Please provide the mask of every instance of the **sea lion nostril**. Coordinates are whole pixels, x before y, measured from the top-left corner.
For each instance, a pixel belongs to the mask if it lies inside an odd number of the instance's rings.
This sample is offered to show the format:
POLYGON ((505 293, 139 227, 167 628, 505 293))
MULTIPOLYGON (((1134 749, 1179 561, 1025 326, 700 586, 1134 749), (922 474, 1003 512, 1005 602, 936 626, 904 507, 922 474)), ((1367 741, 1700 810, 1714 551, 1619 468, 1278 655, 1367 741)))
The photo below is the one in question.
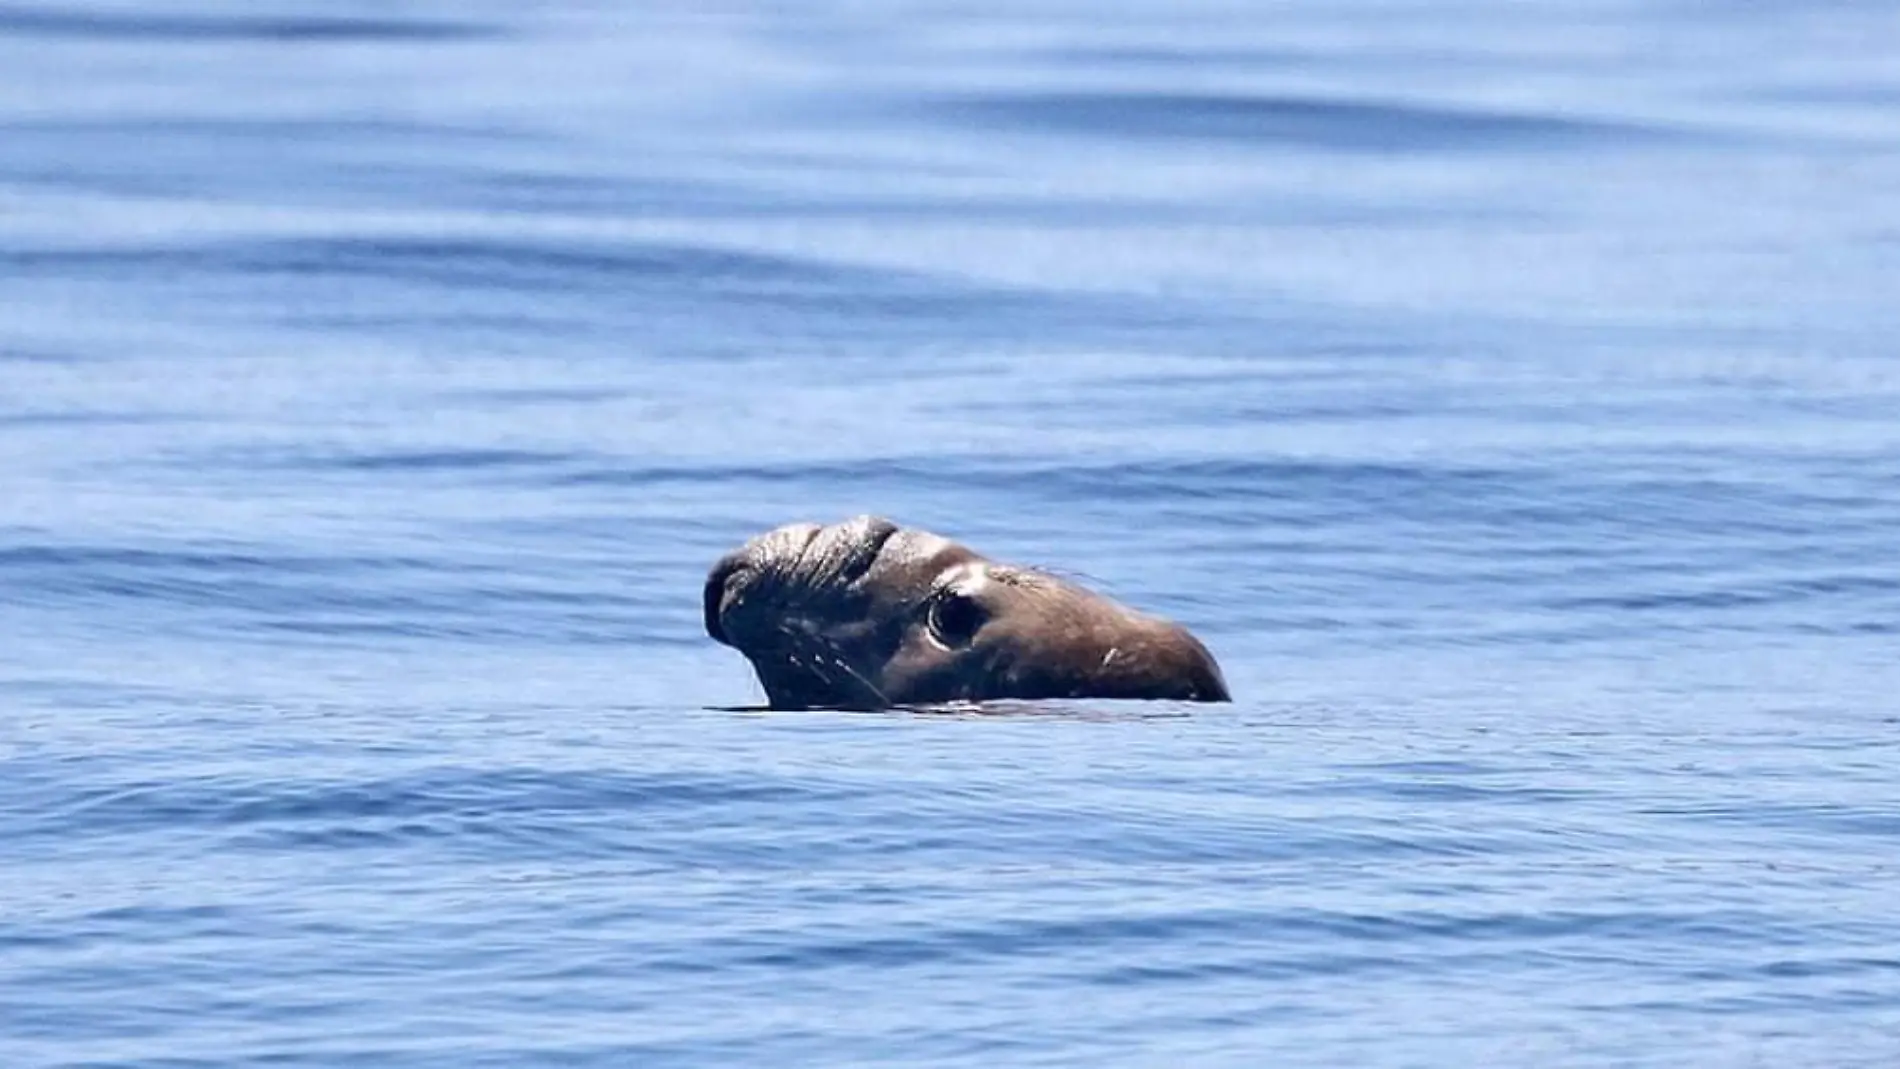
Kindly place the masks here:
POLYGON ((845 525, 849 533, 848 554, 840 569, 840 580, 850 583, 860 579, 877 561, 884 548, 901 529, 897 524, 879 517, 862 517, 845 525))

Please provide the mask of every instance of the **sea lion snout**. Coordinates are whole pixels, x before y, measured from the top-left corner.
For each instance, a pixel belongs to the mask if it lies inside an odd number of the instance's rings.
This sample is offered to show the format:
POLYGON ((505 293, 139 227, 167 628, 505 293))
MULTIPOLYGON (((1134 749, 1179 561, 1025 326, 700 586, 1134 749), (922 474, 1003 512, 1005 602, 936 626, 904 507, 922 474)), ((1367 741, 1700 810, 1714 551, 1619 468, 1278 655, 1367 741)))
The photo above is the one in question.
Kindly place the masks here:
POLYGON ((705 628, 710 636, 724 644, 742 646, 734 637, 735 627, 763 614, 807 609, 840 596, 876 564, 881 551, 902 529, 884 517, 862 516, 831 526, 803 523, 786 525, 757 536, 719 560, 708 575, 703 595, 705 628))
POLYGON ((733 645, 725 630, 723 616, 728 599, 733 595, 736 580, 742 580, 752 567, 742 551, 735 551, 719 560, 708 575, 703 589, 703 609, 705 629, 712 638, 725 645, 733 645))

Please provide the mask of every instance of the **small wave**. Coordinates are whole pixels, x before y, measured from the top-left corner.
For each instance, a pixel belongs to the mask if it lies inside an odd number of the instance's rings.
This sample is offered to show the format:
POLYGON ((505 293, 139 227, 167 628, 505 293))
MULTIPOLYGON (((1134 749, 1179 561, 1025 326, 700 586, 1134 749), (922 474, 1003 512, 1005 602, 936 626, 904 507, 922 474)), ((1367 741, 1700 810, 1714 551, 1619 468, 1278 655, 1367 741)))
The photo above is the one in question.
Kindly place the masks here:
POLYGON ((1900 578, 1876 575, 1837 575, 1692 591, 1640 591, 1624 593, 1596 594, 1550 599, 1549 607, 1560 611, 1606 609, 1635 612, 1678 610, 1702 611, 1777 606, 1819 599, 1832 600, 1845 597, 1892 595, 1900 592, 1900 578))
POLYGON ((576 454, 496 448, 490 449, 395 450, 315 457, 300 457, 293 466, 376 472, 468 472, 499 469, 537 468, 572 463, 576 454))
POLYGON ((549 825, 584 823, 589 815, 631 819, 635 814, 752 805, 824 805, 854 793, 836 784, 761 775, 739 777, 660 772, 500 769, 434 769, 391 777, 325 781, 256 779, 238 776, 211 776, 128 783, 75 790, 56 805, 1 811, 11 834, 24 838, 135 834, 157 829, 183 833, 211 831, 260 835, 247 841, 261 846, 281 834, 316 835, 335 845, 361 845, 455 834, 508 834, 508 823, 527 819, 549 825))
POLYGON ((517 308, 544 312, 548 301, 587 297, 693 306, 745 301, 749 310, 782 309, 903 317, 990 316, 1050 307, 1113 311, 1109 302, 1079 294, 1029 292, 914 270, 873 269, 821 258, 689 244, 547 240, 519 236, 417 237, 365 235, 344 237, 243 239, 158 245, 48 248, 0 251, 0 266, 40 277, 149 279, 156 273, 206 284, 222 275, 264 290, 293 280, 309 304, 308 287, 318 283, 335 284, 329 316, 357 315, 396 300, 411 317, 445 314, 438 300, 418 302, 403 294, 367 293, 353 283, 368 278, 435 293, 443 291, 478 295, 495 303, 447 311, 502 316, 517 308))
POLYGON ((271 41, 307 43, 336 42, 456 41, 498 36, 502 30, 496 25, 461 21, 315 15, 279 16, 264 15, 224 16, 207 13, 163 13, 144 11, 85 11, 60 8, 10 6, 0 10, 0 36, 148 42, 271 41))
POLYGON ((1262 96, 1104 91, 974 96, 937 101, 934 109, 952 119, 1069 131, 1105 138, 1136 137, 1288 144, 1321 149, 1365 152, 1561 148, 1650 142, 1687 135, 1653 126, 1594 118, 1445 107, 1411 103, 1355 101, 1292 96, 1262 96))
POLYGON ((236 547, 226 550, 29 544, 0 548, 0 577, 15 604, 80 608, 116 605, 120 626, 160 626, 171 632, 239 634, 255 639, 289 636, 340 638, 447 638, 465 641, 561 641, 581 645, 683 641, 672 627, 675 614, 653 614, 647 597, 622 585, 601 588, 584 562, 526 570, 521 563, 450 557, 428 558, 383 553, 337 554, 286 553, 266 547, 236 547))

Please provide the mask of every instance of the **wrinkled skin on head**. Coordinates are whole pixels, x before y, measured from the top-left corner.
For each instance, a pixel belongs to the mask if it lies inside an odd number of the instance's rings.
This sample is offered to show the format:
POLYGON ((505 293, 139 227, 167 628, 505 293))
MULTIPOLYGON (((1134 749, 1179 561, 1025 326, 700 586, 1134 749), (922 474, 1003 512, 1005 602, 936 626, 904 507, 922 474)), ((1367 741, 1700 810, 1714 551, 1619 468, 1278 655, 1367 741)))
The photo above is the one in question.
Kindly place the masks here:
POLYGON ((940 536, 866 516, 828 527, 806 524, 783 527, 756 537, 714 565, 704 589, 705 625, 712 638, 738 649, 753 664, 773 708, 869 708, 991 699, 1110 698, 1227 701, 1230 696, 1216 662, 1201 643, 1179 625, 1134 611, 1109 598, 1045 573, 994 562, 940 536))

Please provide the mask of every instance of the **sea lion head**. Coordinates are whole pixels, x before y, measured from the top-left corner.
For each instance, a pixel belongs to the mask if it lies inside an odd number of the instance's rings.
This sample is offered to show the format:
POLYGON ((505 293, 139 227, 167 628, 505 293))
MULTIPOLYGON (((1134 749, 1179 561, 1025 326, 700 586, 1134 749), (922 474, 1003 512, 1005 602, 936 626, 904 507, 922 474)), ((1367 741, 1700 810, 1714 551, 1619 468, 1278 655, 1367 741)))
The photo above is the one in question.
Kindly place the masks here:
POLYGON ((864 516, 834 525, 794 524, 755 537, 714 565, 704 587, 704 623, 711 637, 742 652, 752 664, 774 708, 868 708, 992 699, 1109 698, 1227 701, 1230 696, 1218 666, 1204 646, 1182 626, 1131 609, 1107 597, 1048 573, 989 560, 959 543, 878 517, 864 516))

